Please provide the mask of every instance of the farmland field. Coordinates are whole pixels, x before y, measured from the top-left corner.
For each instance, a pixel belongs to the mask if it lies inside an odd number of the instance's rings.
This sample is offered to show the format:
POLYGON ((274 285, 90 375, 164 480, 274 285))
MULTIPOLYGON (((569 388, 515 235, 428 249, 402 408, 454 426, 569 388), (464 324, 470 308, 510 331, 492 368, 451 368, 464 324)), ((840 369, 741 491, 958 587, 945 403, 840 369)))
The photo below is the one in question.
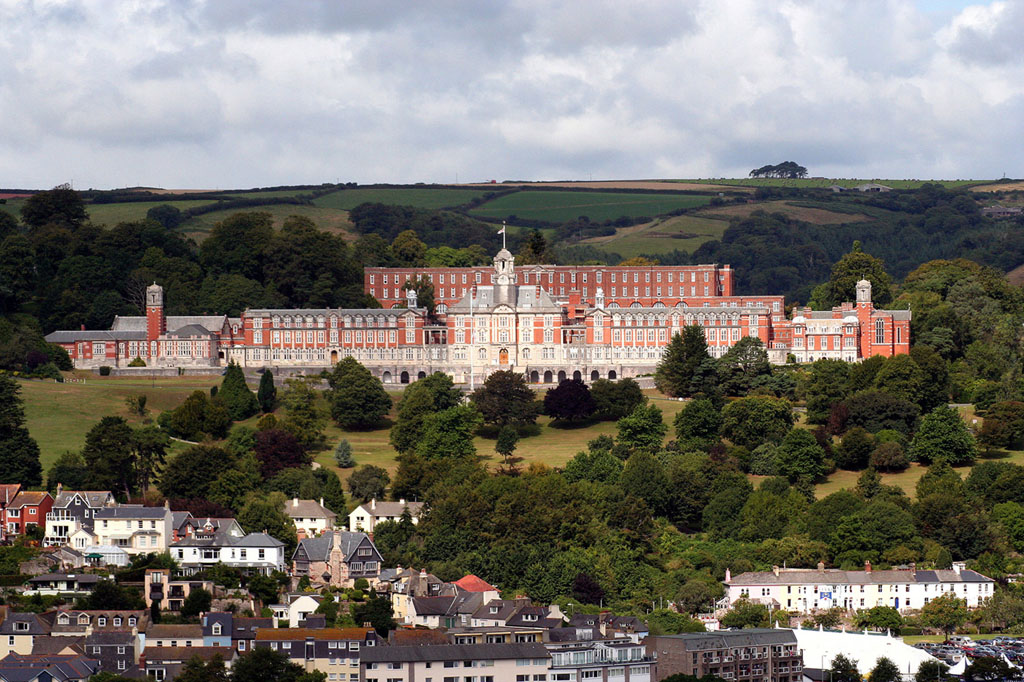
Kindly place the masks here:
POLYGON ((711 179, 688 179, 678 181, 686 183, 708 183, 722 185, 734 185, 752 187, 788 187, 811 188, 827 188, 833 185, 837 185, 850 188, 867 183, 875 183, 885 185, 895 189, 915 189, 926 183, 940 184, 948 188, 982 184, 992 182, 988 180, 899 180, 877 179, 845 179, 811 178, 792 179, 782 178, 713 178, 711 179))
POLYGON ((794 205, 785 201, 769 201, 771 202, 741 204, 711 208, 701 212, 701 214, 710 217, 739 218, 745 218, 755 211, 764 211, 770 213, 781 213, 795 219, 814 224, 823 225, 863 222, 871 219, 863 214, 843 213, 825 209, 794 205))
POLYGON ((0 211, 4 211, 20 219, 20 211, 26 199, 22 198, 17 198, 13 199, 7 199, 5 203, 0 203, 0 211))
POLYGON ((524 190, 497 198, 471 210, 470 214, 482 217, 501 218, 514 214, 520 218, 562 223, 585 215, 593 221, 613 220, 623 216, 656 216, 678 209, 693 208, 705 205, 711 200, 709 196, 625 193, 539 191, 524 190))
POLYGON ((243 212, 263 212, 271 214, 274 227, 279 229, 287 217, 294 215, 310 218, 321 230, 352 237, 350 230, 352 226, 347 211, 330 208, 298 204, 276 204, 272 205, 237 208, 211 212, 194 217, 185 222, 178 228, 199 242, 207 237, 215 224, 236 213, 243 212))
POLYGON ((120 223, 137 221, 145 219, 147 211, 153 207, 167 204, 175 207, 183 211, 189 208, 211 204, 212 200, 169 200, 168 201, 134 202, 99 204, 87 204, 86 208, 93 224, 102 225, 113 227, 120 223))
POLYGON ((542 181, 534 182, 507 182, 498 184, 482 183, 472 183, 467 186, 490 188, 497 190, 516 187, 526 189, 533 187, 551 187, 573 189, 624 189, 647 190, 665 190, 669 191, 690 190, 716 192, 720 191, 743 192, 751 192, 750 188, 693 182, 669 180, 624 180, 622 181, 575 181, 553 182, 542 181))
POLYGON ((485 194, 484 190, 467 189, 429 188, 358 188, 341 190, 316 198, 313 203, 318 207, 349 210, 363 203, 372 202, 394 205, 404 205, 427 209, 436 209, 461 205, 485 194))
POLYGON ((653 254, 670 252, 677 249, 691 252, 707 241, 720 238, 729 224, 726 221, 688 215, 656 220, 647 224, 618 229, 615 235, 588 239, 582 243, 616 252, 625 258, 643 254, 653 254))

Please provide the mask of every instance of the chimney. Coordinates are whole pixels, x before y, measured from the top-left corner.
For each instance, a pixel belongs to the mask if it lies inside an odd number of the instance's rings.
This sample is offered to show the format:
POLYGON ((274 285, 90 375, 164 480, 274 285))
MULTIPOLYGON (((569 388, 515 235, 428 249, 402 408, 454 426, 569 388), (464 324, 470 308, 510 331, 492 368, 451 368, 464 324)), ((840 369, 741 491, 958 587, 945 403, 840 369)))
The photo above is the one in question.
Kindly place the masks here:
POLYGON ((62 485, 59 481, 57 484, 56 491, 57 489, 57 494, 60 494, 62 491, 62 485))
POLYGON ((295 497, 293 499, 293 507, 297 507, 298 503, 298 499, 299 498, 295 497))
POLYGON ((375 498, 372 498, 371 501, 371 510, 375 510, 376 508, 376 502, 375 498))
POLYGON ((910 567, 910 571, 912 572, 916 572, 916 562, 911 562, 910 567))
POLYGON ((406 504, 406 500, 404 498, 400 499, 400 505, 404 505, 406 504))
POLYGON ((725 571, 725 578, 724 582, 729 583, 731 580, 731 571, 728 567, 725 571))
POLYGON ((824 562, 818 562, 817 566, 817 570, 820 572, 824 572, 825 566, 824 562))
POLYGON ((321 507, 324 507, 324 499, 325 498, 321 497, 319 502, 321 507))
POLYGON ((773 574, 777 577, 780 575, 780 568, 778 565, 774 565, 773 564, 772 569, 773 574))
POLYGON ((85 331, 86 328, 84 323, 83 322, 80 326, 81 331, 85 331))
POLYGON ((865 560, 865 566, 864 571, 870 573, 872 569, 871 564, 869 560, 865 560))

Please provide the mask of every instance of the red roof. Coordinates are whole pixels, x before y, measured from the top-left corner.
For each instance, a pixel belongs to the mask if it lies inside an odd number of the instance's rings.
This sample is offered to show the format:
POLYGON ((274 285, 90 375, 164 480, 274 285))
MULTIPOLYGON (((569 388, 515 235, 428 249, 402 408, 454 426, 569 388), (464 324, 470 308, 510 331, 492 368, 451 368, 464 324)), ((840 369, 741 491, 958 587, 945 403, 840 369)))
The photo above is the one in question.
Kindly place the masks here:
POLYGON ((460 589, 469 592, 476 592, 497 591, 497 589, 480 578, 473 574, 469 574, 453 583, 460 589))

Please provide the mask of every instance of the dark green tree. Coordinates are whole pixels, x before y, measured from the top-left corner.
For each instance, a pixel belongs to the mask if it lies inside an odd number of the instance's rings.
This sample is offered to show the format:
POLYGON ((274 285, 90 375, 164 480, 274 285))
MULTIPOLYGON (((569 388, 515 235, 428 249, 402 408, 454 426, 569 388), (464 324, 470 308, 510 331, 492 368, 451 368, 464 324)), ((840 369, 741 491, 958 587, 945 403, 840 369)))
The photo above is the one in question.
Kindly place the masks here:
POLYGON ((369 599, 365 602, 351 605, 351 612, 354 619, 357 623, 369 622, 381 637, 387 637, 390 630, 396 629, 397 625, 393 617, 392 601, 385 596, 378 596, 376 591, 371 591, 369 599))
POLYGON ((132 429, 122 417, 107 416, 102 418, 87 434, 82 456, 89 470, 92 489, 112 491, 126 499, 130 498, 137 489, 134 473, 135 463, 135 452, 133 448, 134 435, 132 429))
POLYGON ((512 458, 517 446, 519 439, 518 431, 513 426, 505 426, 499 431, 495 446, 495 451, 503 457, 506 466, 510 466, 512 458))
POLYGON ((824 424, 829 418, 833 405, 843 400, 847 394, 847 386, 851 370, 850 364, 841 360, 825 359, 820 359, 812 363, 806 382, 804 390, 806 397, 808 422, 814 424, 824 424))
POLYGON ((461 392, 455 388, 451 376, 438 372, 409 384, 405 389, 397 407, 397 417, 389 435, 390 444, 399 452, 407 452, 413 450, 421 439, 423 434, 424 424, 428 416, 461 404, 462 400, 461 392))
POLYGON ((284 543, 286 556, 290 556, 297 544, 296 528, 292 521, 284 512, 287 500, 281 492, 273 492, 268 495, 254 492, 248 495, 237 517, 238 522, 247 533, 264 532, 284 543))
POLYGON ((230 361, 226 370, 217 397, 223 402, 233 421, 241 421, 255 414, 259 408, 259 402, 246 383, 245 377, 240 366, 230 361))
POLYGON ((160 477, 158 488, 167 498, 207 498, 212 485, 220 475, 232 467, 235 461, 228 452, 218 447, 202 445, 190 447, 169 460, 160 477))
POLYGON ((857 666, 857 661, 849 658, 842 654, 838 654, 832 660, 828 670, 830 678, 835 682, 862 682, 862 677, 859 672, 857 666))
POLYGON ((717 362, 719 382, 723 393, 730 396, 744 396, 749 392, 758 378, 769 376, 771 372, 771 368, 763 342, 756 337, 748 336, 742 338, 727 351, 717 362))
POLYGON ((473 404, 462 404, 430 415, 425 419, 422 436, 416 447, 416 454, 425 459, 438 459, 445 458, 454 459, 470 457, 477 453, 473 440, 476 430, 483 424, 483 417, 473 404))
POLYGON ((338 443, 335 449, 335 459, 338 467, 343 468, 352 468, 355 464, 352 447, 348 440, 342 438, 338 443))
POLYGON ((49 223, 54 223, 70 229, 76 229, 89 220, 81 194, 72 189, 69 185, 61 185, 50 190, 36 193, 27 199, 21 209, 21 218, 24 223, 33 228, 39 228, 49 223))
POLYGON ((272 371, 268 369, 262 373, 257 392, 257 400, 261 410, 265 413, 270 413, 274 411, 276 404, 277 392, 272 371))
POLYGON ((46 488, 52 493, 58 484, 69 490, 83 490, 89 488, 89 470, 80 454, 76 452, 64 452, 51 467, 47 473, 46 488))
POLYGON ((274 650, 267 647, 253 647, 247 652, 239 656, 232 665, 231 682, 299 682, 305 675, 302 667, 290 661, 289 656, 286 652, 274 650))
POLYGON ((645 501, 654 514, 659 515, 664 514, 669 486, 669 481, 660 462, 647 449, 638 449, 626 461, 619 477, 619 485, 626 494, 636 497, 645 501))
POLYGON ((887 429, 895 430, 907 435, 913 433, 920 411, 917 405, 879 390, 867 390, 852 395, 842 402, 846 412, 845 426, 850 427, 859 426, 872 433, 887 429))
POLYGON ((952 678, 948 674, 949 666, 938 660, 928 660, 922 662, 919 666, 914 678, 914 682, 946 682, 952 678))
POLYGON ((855 301, 857 282, 866 278, 871 284, 871 298, 876 306, 881 307, 892 301, 892 278, 886 273, 883 260, 862 252, 860 241, 855 241, 851 252, 845 255, 833 265, 829 281, 814 290, 812 297, 812 306, 820 310, 827 310, 842 303, 855 301))
POLYGON ((537 414, 536 395, 529 387, 523 374, 510 370, 504 370, 491 373, 482 386, 474 391, 470 398, 483 417, 484 423, 502 426, 507 425, 523 426, 535 422, 537 414))
POLYGON ((198 616, 201 613, 209 611, 212 603, 212 594, 204 589, 200 588, 198 589, 192 589, 182 606, 181 615, 186 618, 198 616))
POLYGON ((556 419, 568 421, 576 421, 585 419, 591 416, 597 408, 596 404, 587 385, 580 379, 568 379, 546 392, 544 398, 544 413, 556 419))
POLYGON ((284 430, 292 434, 306 450, 316 451, 324 448, 324 430, 327 425, 327 413, 320 404, 320 393, 314 387, 311 380, 303 378, 291 378, 286 380, 286 387, 281 400, 286 412, 285 418, 279 422, 284 430))
POLYGON ((834 449, 834 458, 837 466, 844 469, 855 471, 861 470, 868 465, 871 454, 875 447, 874 438, 864 429, 860 427, 853 427, 843 436, 840 446, 834 449))
POLYGON ((662 421, 662 412, 656 405, 644 405, 636 407, 631 414, 617 421, 617 443, 630 450, 645 450, 651 452, 658 451, 662 446, 669 427, 662 421))
POLYGON ((369 429, 378 425, 391 409, 392 401, 380 382, 362 365, 352 357, 346 357, 338 363, 328 377, 329 386, 328 399, 331 416, 340 427, 351 430, 369 429))
POLYGON ((627 378, 616 381, 605 379, 597 379, 591 383, 590 390, 596 406, 595 417, 602 420, 617 420, 631 413, 636 407, 646 403, 647 399, 638 383, 633 378, 627 378))
POLYGON ((674 419, 674 425, 676 436, 680 444, 680 449, 692 448, 701 449, 706 449, 718 441, 722 423, 722 414, 709 399, 693 399, 687 403, 674 419))
MULTIPOLYGON (((907 355, 896 355, 887 359, 875 378, 875 387, 889 394, 905 401, 920 405, 925 401, 926 385, 929 377, 912 357, 907 355)), ((945 402, 940 400, 940 404, 945 402)))
POLYGON ((706 387, 694 387, 694 380, 701 364, 710 361, 710 356, 707 351, 707 346, 704 329, 696 325, 689 325, 681 332, 674 335, 665 350, 654 374, 655 384, 659 391, 672 397, 688 397, 701 389, 706 391, 706 387))
POLYGON ((752 396, 736 400, 726 405, 722 412, 722 435, 736 444, 752 449, 765 442, 780 443, 793 424, 792 406, 788 400, 762 396, 752 396))
POLYGON ((16 380, 4 374, 0 374, 0 482, 9 483, 18 483, 26 487, 40 486, 42 482, 42 473, 39 447, 24 426, 25 420, 22 400, 20 396, 20 387, 16 380))
POLYGON ((973 659, 964 672, 963 679, 967 682, 992 682, 1015 679, 1019 674, 1016 669, 1000 658, 983 656, 973 659))
POLYGON ((877 606, 857 611, 854 620, 854 625, 859 629, 868 628, 880 631, 890 630, 894 634, 898 635, 903 625, 903 618, 896 608, 885 606, 877 606))
POLYGON ((354 470, 348 480, 348 488, 353 497, 363 502, 367 502, 373 499, 384 499, 386 489, 390 482, 390 477, 385 469, 372 465, 362 465, 354 470))
POLYGON ((168 230, 174 230, 180 225, 183 219, 181 210, 173 205, 167 204, 160 204, 149 209, 146 214, 147 219, 155 221, 168 230))
POLYGON ((919 428, 911 442, 909 453, 911 460, 926 464, 942 460, 954 466, 972 464, 977 456, 977 445, 973 436, 955 409, 943 406, 935 409, 924 417, 919 428))
POLYGON ((435 297, 434 287, 429 277, 422 274, 419 278, 409 278, 402 286, 403 292, 410 290, 416 291, 416 307, 426 309, 428 315, 433 315, 435 306, 435 297))

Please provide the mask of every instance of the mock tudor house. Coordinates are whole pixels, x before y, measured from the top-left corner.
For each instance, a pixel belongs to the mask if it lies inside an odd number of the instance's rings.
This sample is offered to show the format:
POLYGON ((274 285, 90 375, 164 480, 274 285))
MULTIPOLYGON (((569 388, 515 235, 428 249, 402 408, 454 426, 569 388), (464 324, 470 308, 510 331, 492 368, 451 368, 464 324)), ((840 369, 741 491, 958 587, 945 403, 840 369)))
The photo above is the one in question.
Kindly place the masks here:
POLYGON ((212 316, 177 317, 164 315, 163 289, 156 283, 147 289, 146 316, 116 318, 109 330, 54 331, 45 338, 67 350, 76 368, 124 367, 137 358, 155 367, 211 368, 233 361, 244 367, 328 368, 344 357, 354 357, 385 383, 408 383, 434 372, 448 373, 458 383, 473 383, 498 370, 514 370, 541 384, 572 377, 588 380, 644 375, 652 372, 673 335, 689 324, 703 327, 711 357, 720 357, 744 336, 762 340, 772 363, 783 364, 791 352, 801 362, 831 356, 855 362, 874 355, 909 354, 910 312, 877 310, 870 299, 870 283, 858 283, 857 301, 821 313, 800 312, 791 320, 786 319, 784 298, 776 295, 734 295, 732 269, 716 265, 628 267, 531 265, 516 270, 513 255, 503 247, 488 268, 365 268, 363 286, 385 306, 379 309, 246 309, 239 318, 212 316), (406 280, 423 275, 435 284, 436 309, 433 316, 417 305, 415 291, 402 288, 406 280))
POLYGON ((954 562, 949 570, 917 570, 916 565, 888 570, 872 570, 870 562, 866 562, 864 571, 827 570, 821 562, 816 569, 781 569, 775 565, 771 571, 742 573, 734 577, 727 571, 725 585, 730 603, 744 597, 756 603, 767 604, 790 611, 805 613, 838 607, 848 611, 883 606, 892 607, 900 611, 917 610, 938 596, 948 593, 966 600, 967 608, 975 608, 992 595, 995 583, 992 579, 967 568, 963 562, 954 562))
POLYGON ((317 588, 326 585, 338 587, 351 587, 356 579, 365 578, 372 584, 376 583, 381 571, 382 557, 370 538, 364 533, 333 531, 319 536, 300 540, 292 558, 294 577, 308 576, 312 585, 317 588))
POLYGON ((349 514, 349 530, 353 532, 365 532, 372 535, 376 524, 385 521, 398 522, 408 508, 412 524, 418 524, 420 515, 424 507, 424 502, 408 502, 403 499, 396 502, 378 501, 374 498, 368 503, 363 503, 349 514))

